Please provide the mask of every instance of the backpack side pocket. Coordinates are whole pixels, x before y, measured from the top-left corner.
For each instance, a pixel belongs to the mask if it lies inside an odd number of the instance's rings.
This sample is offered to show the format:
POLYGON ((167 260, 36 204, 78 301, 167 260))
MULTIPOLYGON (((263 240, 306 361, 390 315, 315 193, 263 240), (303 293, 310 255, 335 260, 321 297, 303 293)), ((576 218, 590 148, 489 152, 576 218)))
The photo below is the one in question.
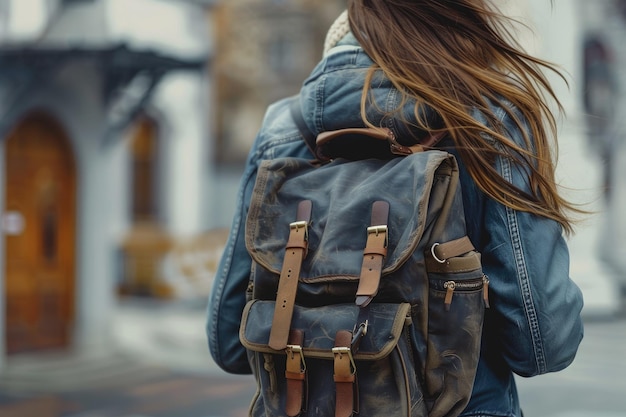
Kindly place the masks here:
POLYGON ((463 255, 441 261, 433 257, 427 257, 426 262, 429 283, 427 360, 425 368, 425 381, 431 417, 440 417, 459 414, 466 406, 471 394, 480 353, 480 347, 488 281, 482 271, 479 252, 472 251, 463 255))

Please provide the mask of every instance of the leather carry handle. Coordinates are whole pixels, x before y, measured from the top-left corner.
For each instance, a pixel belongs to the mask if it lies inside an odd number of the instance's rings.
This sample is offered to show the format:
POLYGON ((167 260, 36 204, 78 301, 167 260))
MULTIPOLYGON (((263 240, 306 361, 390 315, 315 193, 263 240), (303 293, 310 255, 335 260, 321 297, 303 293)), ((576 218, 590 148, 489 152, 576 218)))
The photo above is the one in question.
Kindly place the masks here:
POLYGON ((332 140, 338 137, 348 134, 352 134, 363 135, 371 137, 375 139, 384 140, 389 140, 390 135, 392 134, 390 129, 359 128, 348 128, 344 129, 323 132, 318 135, 316 141, 316 145, 319 146, 323 145, 332 140))
MULTIPOLYGON (((399 143, 396 139, 392 130, 387 128, 373 128, 368 127, 364 128, 349 128, 323 132, 318 135, 315 142, 317 150, 321 149, 326 145, 339 138, 350 135, 365 136, 377 140, 385 141, 389 142, 390 152, 395 155, 404 156, 424 151, 426 149, 434 146, 445 136, 447 132, 443 132, 431 133, 418 143, 410 146, 406 146, 399 143)), ((321 152, 316 152, 319 157, 321 152)))

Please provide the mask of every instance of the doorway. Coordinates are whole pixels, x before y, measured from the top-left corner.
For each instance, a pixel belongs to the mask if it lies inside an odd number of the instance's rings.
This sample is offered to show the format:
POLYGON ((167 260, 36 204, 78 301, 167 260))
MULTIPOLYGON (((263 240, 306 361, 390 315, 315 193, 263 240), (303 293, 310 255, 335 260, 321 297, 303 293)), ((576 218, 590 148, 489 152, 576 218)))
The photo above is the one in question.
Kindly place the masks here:
POLYGON ((31 351, 63 348, 69 346, 74 319, 76 206, 76 171, 74 158, 67 135, 56 120, 43 112, 34 112, 20 121, 6 139, 5 148, 5 204, 2 220, 5 243, 5 267, 6 323, 5 328, 6 348, 8 354, 31 351))

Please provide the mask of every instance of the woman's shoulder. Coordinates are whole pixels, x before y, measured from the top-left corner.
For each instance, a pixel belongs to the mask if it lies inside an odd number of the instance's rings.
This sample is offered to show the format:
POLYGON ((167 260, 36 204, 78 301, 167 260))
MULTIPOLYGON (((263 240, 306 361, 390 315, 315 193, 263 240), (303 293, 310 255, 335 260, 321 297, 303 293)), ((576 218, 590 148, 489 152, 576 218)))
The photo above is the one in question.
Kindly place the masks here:
POLYGON ((496 96, 492 98, 488 97, 483 97, 486 106, 481 106, 477 105, 473 106, 471 111, 474 118, 485 125, 489 125, 491 123, 486 113, 491 113, 498 122, 504 123, 512 119, 516 118, 523 122, 524 119, 523 114, 515 104, 504 96, 496 96))
POLYGON ((290 156, 295 157, 312 157, 305 144, 303 137, 293 119, 290 108, 294 100, 300 99, 297 96, 292 96, 275 102, 269 105, 266 110, 261 126, 250 151, 251 158, 251 162, 255 163, 264 159, 271 159, 290 156))
MULTIPOLYGON (((504 136, 509 138, 519 146, 527 146, 523 139, 525 131, 529 135, 527 119, 517 106, 505 97, 501 96, 492 98, 484 98, 486 106, 473 106, 471 110, 471 116, 477 121, 492 130, 501 132, 504 136)), ((495 145, 498 141, 486 134, 485 138, 490 144, 495 145)))

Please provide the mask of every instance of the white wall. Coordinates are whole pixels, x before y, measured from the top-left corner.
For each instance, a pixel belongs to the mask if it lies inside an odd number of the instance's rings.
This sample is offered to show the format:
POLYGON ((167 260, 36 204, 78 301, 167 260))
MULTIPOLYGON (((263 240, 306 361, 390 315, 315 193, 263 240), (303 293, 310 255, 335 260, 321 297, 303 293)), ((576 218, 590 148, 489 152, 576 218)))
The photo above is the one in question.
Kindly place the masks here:
POLYGON ((48 102, 47 106, 54 110, 65 126, 72 140, 76 159, 77 177, 77 197, 76 298, 76 326, 75 343, 79 346, 104 347, 111 318, 110 312, 114 302, 114 290, 115 264, 113 256, 118 240, 119 227, 123 225, 127 214, 120 206, 124 201, 119 175, 123 172, 124 165, 115 146, 105 146, 103 141, 105 113, 101 94, 103 81, 98 67, 92 64, 72 64, 52 81, 53 89, 44 92, 40 100, 48 102))
POLYGON ((35 39, 42 32, 49 17, 50 11, 46 0, 4 0, 3 9, 7 16, 2 34, 8 39, 12 41, 21 41, 35 39))
POLYGON ((102 0, 97 0, 90 2, 80 2, 64 8, 62 13, 53 16, 51 22, 46 32, 42 34, 41 44, 67 45, 69 43, 73 45, 79 45, 83 44, 94 45, 105 45, 107 41, 107 23, 104 18, 105 14, 104 4, 102 0))
POLYGON ((190 236, 202 231, 202 203, 205 190, 204 175, 205 168, 208 163, 207 152, 208 137, 205 112, 203 107, 205 92, 202 73, 192 72, 171 73, 159 86, 151 103, 166 119, 168 129, 167 136, 162 138, 168 156, 167 171, 164 176, 163 188, 165 192, 167 228, 174 236, 190 236))
POLYGON ((182 1, 160 0, 107 0, 105 10, 110 41, 122 40, 128 43, 133 48, 146 49, 152 49, 177 56, 202 56, 206 54, 208 44, 206 40, 210 37, 206 32, 207 23, 206 18, 200 6, 182 1))

